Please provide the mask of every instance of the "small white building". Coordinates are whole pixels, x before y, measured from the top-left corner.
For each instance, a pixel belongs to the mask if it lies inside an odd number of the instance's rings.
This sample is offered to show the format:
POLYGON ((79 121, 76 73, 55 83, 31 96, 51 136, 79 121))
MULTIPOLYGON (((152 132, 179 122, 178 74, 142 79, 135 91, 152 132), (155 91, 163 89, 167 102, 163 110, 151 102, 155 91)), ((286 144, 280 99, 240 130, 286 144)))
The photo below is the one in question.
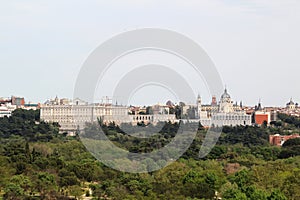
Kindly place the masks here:
POLYGON ((12 103, 7 103, 3 105, 0 105, 0 116, 1 118, 7 116, 5 117, 10 117, 12 113, 12 111, 13 111, 18 107, 15 105, 10 104, 12 103))
POLYGON ((6 117, 10 117, 12 112, 10 110, 3 106, 1 106, 0 109, 0 118, 6 117))

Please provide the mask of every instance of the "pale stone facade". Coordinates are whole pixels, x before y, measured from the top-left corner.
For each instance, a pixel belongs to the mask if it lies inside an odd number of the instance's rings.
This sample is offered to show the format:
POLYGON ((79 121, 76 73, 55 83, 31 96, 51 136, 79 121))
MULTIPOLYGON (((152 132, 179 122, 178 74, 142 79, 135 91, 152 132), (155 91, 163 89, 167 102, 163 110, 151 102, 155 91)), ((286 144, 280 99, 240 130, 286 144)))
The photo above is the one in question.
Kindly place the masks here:
POLYGON ((227 89, 226 88, 223 94, 222 94, 220 99, 219 104, 216 104, 216 99, 214 96, 211 105, 201 105, 201 100, 200 96, 198 96, 197 103, 197 109, 198 115, 197 113, 198 118, 203 126, 210 126, 212 125, 219 126, 228 125, 226 126, 247 125, 251 125, 252 123, 251 115, 246 114, 246 112, 242 110, 241 106, 236 105, 238 104, 233 104, 233 101, 232 101, 230 96, 227 91, 227 89))
POLYGON ((219 126, 225 125, 227 126, 246 125, 251 125, 252 123, 251 115, 246 114, 246 112, 242 110, 236 104, 234 107, 233 101, 232 101, 230 96, 227 91, 227 89, 225 89, 225 90, 221 97, 219 105, 219 111, 212 116, 212 124, 219 126))
POLYGON ((123 123, 130 122, 130 120, 127 107, 123 106, 101 105, 93 104, 95 105, 80 105, 41 105, 40 116, 41 120, 48 122, 58 122, 61 127, 60 128, 61 131, 73 131, 77 129, 82 129, 86 122, 95 122, 101 118, 105 124, 106 123, 113 122, 118 123, 122 122, 123 123))
MULTIPOLYGON (((97 122, 98 118, 104 123, 108 123, 113 122, 118 125, 125 123, 130 123, 134 125, 141 123, 149 124, 150 123, 155 125, 159 122, 164 122, 169 121, 174 123, 179 121, 174 114, 169 114, 169 107, 162 105, 154 105, 152 108, 154 114, 133 114, 129 114, 130 108, 126 106, 116 105, 109 103, 93 104, 89 104, 79 99, 76 99, 72 101, 68 101, 67 99, 58 99, 57 96, 54 100, 50 100, 41 106, 40 115, 41 120, 48 122, 58 122, 60 125, 60 131, 64 132, 65 131, 69 132, 79 129, 83 129, 87 122, 97 122)), ((196 105, 187 105, 183 106, 183 112, 188 112, 183 120, 184 121, 200 121, 203 126, 210 126, 213 124, 216 126, 230 125, 234 126, 239 125, 251 125, 251 115, 247 115, 239 106, 233 104, 230 96, 225 88, 225 90, 220 99, 219 104, 214 103, 209 106, 203 106, 200 96, 198 96, 196 105)))
POLYGON ((143 122, 146 124, 150 123, 154 124, 165 121, 170 121, 174 123, 176 119, 175 115, 169 114, 138 115, 128 115, 129 108, 125 106, 108 104, 89 104, 79 99, 75 99, 74 101, 60 101, 57 97, 53 100, 48 100, 45 104, 41 105, 40 113, 40 117, 42 121, 49 122, 55 122, 59 123, 61 132, 70 132, 74 131, 78 129, 83 129, 87 122, 97 122, 98 118, 104 123, 108 123, 113 122, 118 125, 125 123, 130 123, 134 125, 138 123, 143 122), (64 102, 69 102, 66 104, 62 103, 64 102))

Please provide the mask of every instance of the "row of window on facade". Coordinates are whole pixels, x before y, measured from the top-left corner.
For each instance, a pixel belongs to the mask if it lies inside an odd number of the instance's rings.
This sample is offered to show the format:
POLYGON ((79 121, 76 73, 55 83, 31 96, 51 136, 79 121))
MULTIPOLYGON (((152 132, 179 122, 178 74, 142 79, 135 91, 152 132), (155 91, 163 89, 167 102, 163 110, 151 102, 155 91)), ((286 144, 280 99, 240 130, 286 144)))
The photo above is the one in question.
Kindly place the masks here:
POLYGON ((133 117, 133 120, 153 120, 153 116, 136 116, 138 117, 133 117))
POLYGON ((252 116, 239 116, 235 115, 221 116, 216 115, 216 116, 213 117, 213 119, 218 120, 250 120, 250 117, 252 116))

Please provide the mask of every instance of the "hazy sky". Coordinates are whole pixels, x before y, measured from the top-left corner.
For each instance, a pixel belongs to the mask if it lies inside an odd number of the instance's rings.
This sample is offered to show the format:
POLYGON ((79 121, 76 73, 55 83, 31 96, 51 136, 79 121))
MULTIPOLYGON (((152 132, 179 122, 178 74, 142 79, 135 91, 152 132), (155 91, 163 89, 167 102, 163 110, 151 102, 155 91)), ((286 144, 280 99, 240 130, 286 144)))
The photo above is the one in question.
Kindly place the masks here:
POLYGON ((296 102, 300 102, 300 83, 299 79, 300 69, 300 1, 296 0, 253 0, 249 1, 219 0, 178 0, 166 1, 142 0, 102 1, 98 0, 82 1, 73 0, 67 1, 40 1, 36 0, 18 1, 1 1, 0 12, 0 52, 1 88, 0 96, 8 97, 12 95, 23 96, 29 101, 43 101, 56 96, 72 98, 75 80, 82 64, 91 52, 100 44, 114 35, 129 30, 147 27, 170 29, 188 36, 202 46, 214 62, 233 99, 237 101, 241 100, 248 105, 254 105, 261 97, 263 105, 284 105, 292 97, 296 102))

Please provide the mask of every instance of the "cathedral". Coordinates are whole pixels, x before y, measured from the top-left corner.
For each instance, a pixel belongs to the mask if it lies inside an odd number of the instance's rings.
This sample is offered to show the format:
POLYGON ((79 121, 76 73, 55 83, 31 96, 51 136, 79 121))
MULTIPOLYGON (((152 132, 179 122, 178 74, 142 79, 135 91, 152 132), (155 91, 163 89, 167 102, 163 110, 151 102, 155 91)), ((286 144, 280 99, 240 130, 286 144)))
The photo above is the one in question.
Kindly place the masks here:
POLYGON ((221 95, 219 103, 217 103, 215 95, 212 97, 212 101, 211 104, 207 105, 202 105, 201 97, 199 96, 198 95, 197 102, 197 117, 204 126, 208 126, 213 125, 218 126, 229 125, 227 126, 233 125, 231 126, 242 125, 251 125, 251 115, 247 115, 245 111, 242 110, 242 104, 241 102, 239 106, 236 102, 235 105, 232 100, 230 95, 228 93, 226 87, 224 91, 225 92, 221 95))

